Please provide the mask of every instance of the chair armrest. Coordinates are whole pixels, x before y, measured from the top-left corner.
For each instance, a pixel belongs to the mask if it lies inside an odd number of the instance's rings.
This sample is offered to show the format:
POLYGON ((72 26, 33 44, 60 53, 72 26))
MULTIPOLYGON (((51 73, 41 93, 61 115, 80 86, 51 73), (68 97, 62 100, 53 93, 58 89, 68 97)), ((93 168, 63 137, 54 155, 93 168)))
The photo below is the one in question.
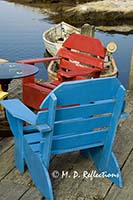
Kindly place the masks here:
POLYGON ((17 99, 9 99, 11 100, 6 100, 0 101, 0 103, 14 118, 17 118, 29 123, 33 125, 37 124, 36 123, 36 114, 35 114, 27 107, 19 100, 17 99))
POLYGON ((15 62, 17 63, 26 64, 30 64, 34 65, 36 63, 44 62, 48 62, 56 60, 59 60, 61 58, 59 57, 50 57, 46 58, 37 58, 33 59, 21 60, 15 62))
POLYGON ((51 131, 51 127, 47 124, 46 123, 38 125, 32 126, 34 125, 28 125, 24 127, 23 128, 24 133, 28 133, 40 131, 42 133, 51 131))
POLYGON ((42 133, 48 132, 51 131, 51 128, 48 124, 44 123, 46 124, 41 124, 36 126, 37 129, 42 133))

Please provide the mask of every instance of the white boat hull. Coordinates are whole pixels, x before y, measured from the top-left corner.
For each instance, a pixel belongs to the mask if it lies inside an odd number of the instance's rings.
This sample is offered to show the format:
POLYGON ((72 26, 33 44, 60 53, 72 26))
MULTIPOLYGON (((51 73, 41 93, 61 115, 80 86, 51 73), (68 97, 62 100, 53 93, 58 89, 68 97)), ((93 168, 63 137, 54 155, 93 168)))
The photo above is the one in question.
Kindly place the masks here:
POLYGON ((80 30, 79 29, 64 22, 61 22, 61 23, 52 28, 47 31, 43 33, 43 38, 45 49, 53 56, 55 56, 56 55, 58 51, 61 47, 63 43, 71 34, 75 33, 80 34, 80 30))

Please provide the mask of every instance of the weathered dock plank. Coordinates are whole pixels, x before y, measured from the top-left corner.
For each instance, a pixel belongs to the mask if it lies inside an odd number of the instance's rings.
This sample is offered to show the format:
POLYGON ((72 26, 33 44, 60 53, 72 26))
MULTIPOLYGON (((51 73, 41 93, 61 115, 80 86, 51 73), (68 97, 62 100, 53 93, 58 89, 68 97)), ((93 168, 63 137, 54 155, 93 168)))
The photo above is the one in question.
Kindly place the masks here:
POLYGON ((43 199, 42 196, 37 189, 38 188, 36 188, 32 186, 31 188, 30 186, 30 189, 26 191, 23 195, 19 200, 42 200, 43 199))
MULTIPOLYGON (((62 175, 63 175, 63 172, 70 173, 69 175, 71 174, 73 169, 74 169, 75 163, 77 163, 79 159, 80 155, 79 156, 79 152, 71 152, 73 153, 68 153, 61 155, 56 156, 52 161, 50 164, 50 169, 49 169, 51 177, 52 185, 53 185, 53 189, 55 189, 54 193, 55 192, 56 193, 58 189, 56 189, 60 186, 60 182, 62 186, 63 185, 64 179, 62 175), (60 174, 56 174, 56 172, 58 173, 60 174)), ((69 183, 70 185, 70 182, 69 183)))
MULTIPOLYGON (((90 160, 82 157, 79 152, 77 152, 68 155, 70 156, 67 159, 65 155, 62 155, 61 161, 59 158, 57 158, 55 159, 58 164, 54 169, 60 172, 59 177, 55 178, 52 178, 52 184, 53 186, 55 199, 61 200, 63 199, 68 200, 66 199, 71 199, 71 196, 74 188, 78 188, 82 180, 82 177, 83 170, 90 170, 93 164, 90 160), (78 174, 80 177, 74 177, 78 174), (60 165, 62 165, 61 169, 60 166, 60 165)), ((54 163, 51 163, 51 165, 54 165, 54 163)))
POLYGON ((23 194, 26 190, 27 188, 25 185, 13 183, 14 182, 3 181, 5 182, 1 182, 0 185, 0 199, 3 200, 18 200, 23 194))
POLYGON ((126 105, 127 103, 126 107, 126 111, 130 114, 133 110, 133 90, 131 90, 127 92, 127 98, 126 105))
POLYGON ((133 139, 133 135, 132 133, 133 129, 132 124, 133 116, 133 112, 130 113, 130 118, 125 121, 124 123, 120 124, 120 128, 119 126, 117 133, 116 138, 114 149, 114 150, 118 159, 120 165, 122 168, 125 161, 130 153, 133 146, 133 142, 132 144, 133 139))
POLYGON ((4 139, 3 137, 1 141, 0 139, 0 155, 4 153, 6 151, 12 146, 14 145, 14 138, 12 137, 5 137, 4 139))
POLYGON ((0 154, 0 181, 15 167, 14 162, 14 147, 11 147, 8 151, 4 152, 1 156, 0 154))
MULTIPOLYGON (((3 141, 3 145, 1 145, 1 150, 2 152, 0 156, 0 165, 0 199, 3 200, 13 199, 15 200, 20 198, 31 186, 31 178, 29 174, 28 170, 23 174, 22 174, 15 168, 14 161, 14 153, 13 138, 4 138, 3 141), (5 144, 5 148, 4 146, 5 144)), ((2 142, 1 140, 0 142, 2 142)))
POLYGON ((30 187, 32 181, 31 180, 30 174, 29 173, 27 169, 26 172, 23 174, 19 172, 15 167, 2 181, 2 182, 6 181, 11 182, 18 184, 20 184, 30 187))
POLYGON ((31 179, 29 174, 27 170, 24 174, 21 174, 15 167, 11 172, 6 175, 8 176, 5 176, 2 180, 0 184, 0 191, 1 197, 0 199, 3 200, 13 199, 16 200, 20 199, 26 192, 27 191, 28 191, 31 186, 31 179), (14 192, 17 191, 16 193, 14 192))

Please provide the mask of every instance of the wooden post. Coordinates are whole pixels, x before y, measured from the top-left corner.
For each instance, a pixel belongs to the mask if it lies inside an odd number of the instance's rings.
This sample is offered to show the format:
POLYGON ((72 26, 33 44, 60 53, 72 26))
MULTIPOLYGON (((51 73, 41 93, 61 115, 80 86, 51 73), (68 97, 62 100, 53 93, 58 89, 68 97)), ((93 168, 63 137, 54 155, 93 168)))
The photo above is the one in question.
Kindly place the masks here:
POLYGON ((132 49, 131 62, 130 69, 129 82, 128 89, 132 90, 133 88, 133 49, 132 49))
POLYGON ((94 37, 95 31, 95 26, 88 24, 84 24, 81 28, 81 34, 84 35, 92 37, 94 37))

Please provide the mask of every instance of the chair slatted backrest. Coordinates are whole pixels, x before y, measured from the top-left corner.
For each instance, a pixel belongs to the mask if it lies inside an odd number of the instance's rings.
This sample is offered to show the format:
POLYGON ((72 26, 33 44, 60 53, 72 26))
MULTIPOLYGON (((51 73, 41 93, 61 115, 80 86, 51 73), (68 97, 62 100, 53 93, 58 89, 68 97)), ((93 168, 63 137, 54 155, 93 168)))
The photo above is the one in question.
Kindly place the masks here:
POLYGON ((48 110, 38 112, 37 124, 48 123, 49 116, 49 104, 52 94, 57 98, 57 104, 55 108, 55 116, 52 116, 54 120, 53 127, 54 129, 53 134, 52 153, 58 153, 65 152, 66 149, 71 151, 73 149, 78 147, 79 149, 83 146, 87 147, 92 144, 96 146, 104 145, 105 139, 107 134, 110 129, 112 117, 117 114, 120 113, 120 109, 114 114, 116 102, 121 100, 117 99, 119 90, 121 90, 125 95, 125 91, 116 78, 104 78, 102 79, 94 79, 81 81, 67 82, 63 83, 51 92, 46 98, 41 105, 41 108, 48 108, 48 110))
POLYGON ((102 44, 99 39, 88 37, 90 36, 86 36, 78 34, 73 34, 63 43, 63 47, 59 50, 58 55, 59 56, 61 57, 60 66, 62 68, 69 69, 69 66, 71 70, 71 62, 76 61, 75 64, 75 66, 81 65, 80 66, 96 67, 102 69, 103 69, 104 65, 104 59, 106 52, 106 50, 102 44))

